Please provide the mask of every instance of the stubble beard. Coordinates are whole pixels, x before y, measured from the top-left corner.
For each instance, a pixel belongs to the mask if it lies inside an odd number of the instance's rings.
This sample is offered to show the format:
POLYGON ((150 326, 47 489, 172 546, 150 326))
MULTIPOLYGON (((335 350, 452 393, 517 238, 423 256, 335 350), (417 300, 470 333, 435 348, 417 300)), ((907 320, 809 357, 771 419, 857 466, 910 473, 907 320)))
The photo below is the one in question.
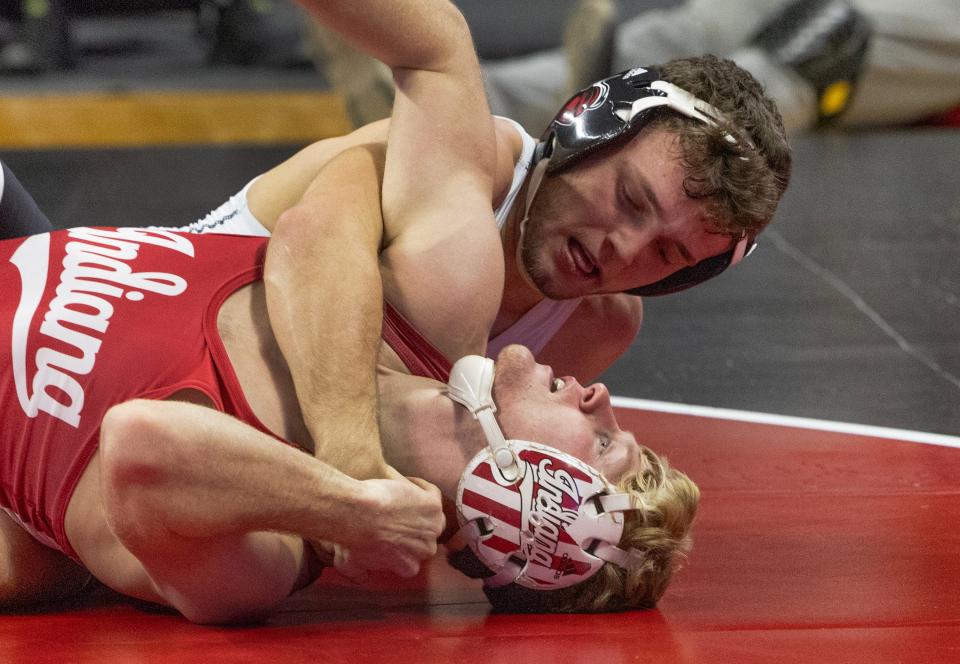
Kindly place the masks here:
POLYGON ((551 257, 548 253, 548 241, 551 231, 546 228, 550 221, 557 218, 565 207, 563 192, 563 185, 555 176, 545 179, 532 204, 521 241, 520 259, 522 268, 533 283, 544 296, 553 299, 565 299, 579 296, 578 294, 565 292, 556 281, 551 272, 551 257))
POLYGON ((547 262, 541 253, 546 242, 539 219, 531 214, 522 239, 521 260, 523 270, 539 291, 547 297, 554 298, 552 284, 548 268, 543 264, 547 262))

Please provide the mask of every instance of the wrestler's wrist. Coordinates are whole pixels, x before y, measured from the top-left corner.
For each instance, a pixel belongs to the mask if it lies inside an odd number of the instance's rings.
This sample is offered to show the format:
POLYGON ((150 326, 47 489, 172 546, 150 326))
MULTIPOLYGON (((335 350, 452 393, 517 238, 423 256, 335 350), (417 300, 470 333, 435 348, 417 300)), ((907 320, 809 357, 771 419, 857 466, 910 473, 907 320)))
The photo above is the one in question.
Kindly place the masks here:
POLYGON ((329 539, 349 548, 354 545, 368 541, 371 534, 379 531, 379 519, 388 506, 388 498, 381 489, 369 480, 357 481, 351 498, 352 516, 347 521, 340 533, 331 533, 329 539))

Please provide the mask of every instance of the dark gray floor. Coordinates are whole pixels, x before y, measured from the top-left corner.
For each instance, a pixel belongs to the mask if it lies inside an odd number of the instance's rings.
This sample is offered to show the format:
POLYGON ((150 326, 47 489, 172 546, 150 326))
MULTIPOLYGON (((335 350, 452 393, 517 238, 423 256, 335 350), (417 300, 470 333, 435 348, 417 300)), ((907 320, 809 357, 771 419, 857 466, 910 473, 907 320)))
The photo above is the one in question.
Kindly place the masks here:
MULTIPOLYGON (((763 234, 760 247, 746 262, 714 281, 679 295, 647 300, 644 329, 631 350, 604 378, 619 395, 956 434, 960 429, 960 131, 941 129, 806 137, 796 140, 796 174, 773 227, 763 234)), ((207 212, 256 174, 293 152, 295 145, 268 148, 218 147, 5 153, 3 157, 58 225, 183 224, 207 212)))
POLYGON ((614 391, 625 395, 957 434, 960 428, 960 130, 933 130, 806 137, 795 142, 797 169, 774 226, 761 236, 761 246, 746 262, 711 283, 675 296, 647 301, 644 330, 627 357, 606 377, 614 391))

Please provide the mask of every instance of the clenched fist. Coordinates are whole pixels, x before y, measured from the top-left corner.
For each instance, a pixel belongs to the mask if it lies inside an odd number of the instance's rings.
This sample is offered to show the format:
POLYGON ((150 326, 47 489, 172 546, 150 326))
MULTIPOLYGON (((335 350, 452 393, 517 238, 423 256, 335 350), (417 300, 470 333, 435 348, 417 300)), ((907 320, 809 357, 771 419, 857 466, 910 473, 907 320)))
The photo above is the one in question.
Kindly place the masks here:
POLYGON ((359 581, 370 571, 388 571, 403 577, 411 577, 417 574, 423 561, 432 557, 437 549, 436 542, 445 525, 439 488, 419 478, 406 478, 393 472, 391 479, 375 479, 362 482, 363 494, 360 499, 365 508, 354 528, 338 537, 334 549, 334 565, 338 571, 349 578, 359 581))

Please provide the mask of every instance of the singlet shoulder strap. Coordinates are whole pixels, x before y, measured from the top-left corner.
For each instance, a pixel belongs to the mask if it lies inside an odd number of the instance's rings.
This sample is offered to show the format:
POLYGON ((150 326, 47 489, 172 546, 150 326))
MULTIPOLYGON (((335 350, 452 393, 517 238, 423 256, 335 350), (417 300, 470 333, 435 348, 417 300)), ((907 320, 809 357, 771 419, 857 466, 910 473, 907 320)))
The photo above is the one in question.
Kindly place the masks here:
POLYGON ((382 338, 397 354, 413 375, 431 378, 447 383, 453 363, 430 342, 398 311, 388 302, 384 302, 384 315, 382 331, 382 338))
POLYGON ((508 122, 520 135, 522 142, 521 152, 515 164, 511 186, 503 200, 495 211, 495 217, 498 228, 502 228, 516 200, 518 194, 526 178, 532 162, 537 141, 531 136, 515 121, 509 118, 497 116, 498 119, 508 122))

